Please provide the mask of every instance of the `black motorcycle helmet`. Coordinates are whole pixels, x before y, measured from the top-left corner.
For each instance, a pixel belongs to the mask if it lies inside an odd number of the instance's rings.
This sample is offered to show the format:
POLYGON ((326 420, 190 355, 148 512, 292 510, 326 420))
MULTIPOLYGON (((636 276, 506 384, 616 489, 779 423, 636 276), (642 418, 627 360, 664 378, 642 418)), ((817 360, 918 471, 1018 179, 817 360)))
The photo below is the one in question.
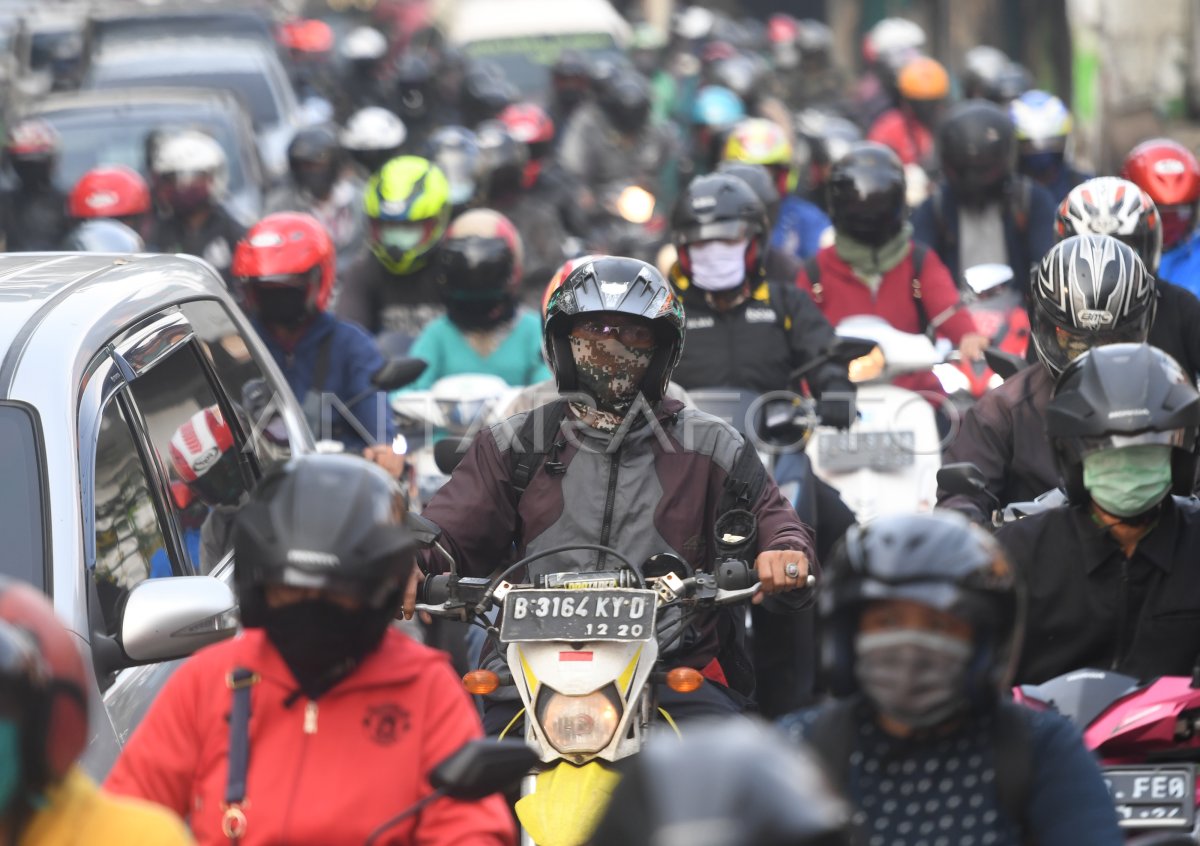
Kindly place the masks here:
POLYGON ((969 100, 952 107, 938 130, 938 149, 945 178, 960 203, 969 206, 980 206, 1003 197, 1015 168, 1017 148, 1012 120, 1007 111, 994 103, 983 100, 969 100))
POLYGON ((480 194, 489 201, 506 201, 522 190, 525 168, 529 158, 528 146, 515 138, 507 126, 498 120, 492 120, 480 125, 476 134, 479 151, 479 178, 481 186, 480 194))
POLYGON ((550 69, 550 73, 554 104, 557 109, 567 113, 587 98, 591 85, 588 61, 582 53, 574 50, 563 50, 550 69))
POLYGON ((287 154, 290 173, 295 184, 317 199, 326 199, 337 181, 343 163, 341 143, 336 128, 327 124, 302 129, 297 131, 288 147, 287 154))
POLYGON ((446 305, 448 318, 458 327, 465 330, 487 329, 512 318, 519 299, 524 247, 515 226, 503 215, 491 209, 472 209, 453 219, 439 248, 436 261, 439 296, 446 305))
POLYGON ((505 76, 503 70, 493 63, 475 61, 466 68, 460 100, 464 121, 467 126, 477 126, 483 122, 493 120, 508 106, 515 102, 519 96, 519 92, 505 76))
POLYGON ((431 62, 423 56, 413 53, 407 53, 400 58, 395 67, 392 82, 392 101, 393 111, 405 121, 419 123, 429 115, 432 106, 431 99, 433 83, 433 72, 431 62))
POLYGON ((964 99, 989 99, 995 103, 998 99, 995 95, 998 80, 1011 64, 1011 59, 1001 50, 989 45, 979 45, 967 50, 963 57, 963 69, 959 79, 964 99))
POLYGON ((235 580, 243 626, 263 626, 265 606, 264 589, 270 584, 314 588, 347 594, 374 612, 397 607, 413 566, 416 541, 405 525, 407 507, 397 483, 381 468, 357 456, 310 454, 295 457, 266 474, 237 515, 234 528, 235 580))
POLYGON ((1134 250, 1123 242, 1109 236, 1089 234, 1065 238, 1051 249, 1042 260, 1031 284, 1031 337, 1037 357, 1057 377, 1071 360, 1090 348, 1113 343, 1141 343, 1146 341, 1155 315, 1157 302, 1154 277, 1147 272, 1134 250))
POLYGON ((708 846, 850 846, 850 808, 829 783, 816 755, 769 728, 745 719, 690 727, 682 741, 652 742, 633 760, 631 770, 615 788, 609 806, 590 842, 598 846, 653 846, 657 844, 696 842, 696 831, 712 832, 699 840, 708 846))
POLYGON ((682 351, 685 332, 685 318, 683 305, 661 273, 652 265, 632 258, 599 256, 586 259, 569 273, 547 303, 543 330, 544 350, 561 394, 578 391, 577 372, 568 336, 577 315, 613 312, 645 318, 651 322, 657 334, 656 349, 639 390, 651 402, 662 399, 682 351))
POLYGON ((1071 502, 1086 503, 1089 497, 1083 483, 1083 457, 1096 450, 1152 443, 1172 445, 1172 493, 1190 496, 1196 473, 1197 436, 1200 431, 1200 394, 1170 355, 1150 345, 1120 343, 1097 347, 1073 360, 1060 375, 1045 413, 1046 429, 1054 452, 1056 464, 1071 502))
POLYGON ((761 277, 765 263, 770 231, 765 208, 752 188, 743 180, 727 173, 716 173, 694 178, 677 203, 672 218, 673 240, 677 249, 680 268, 687 277, 691 275, 689 244, 717 240, 748 240, 745 256, 746 273, 743 284, 753 284, 761 277))
POLYGON ((1025 612, 1025 594, 1001 547, 990 534, 953 511, 936 511, 931 513, 882 516, 849 530, 833 556, 819 600, 824 629, 823 662, 831 692, 842 697, 858 692, 855 645, 864 605, 876 600, 909 600, 946 612, 971 623, 974 649, 968 668, 967 694, 973 708, 981 712, 992 706, 1009 688, 1019 655, 1025 612))
POLYGON ((616 129, 624 135, 633 135, 641 131, 646 125, 649 118, 651 103, 651 93, 647 82, 644 77, 634 71, 626 69, 617 69, 613 74, 597 82, 597 97, 600 107, 616 129))
POLYGON ((835 231, 870 246, 879 247, 896 237, 901 231, 907 215, 905 176, 902 163, 894 151, 878 142, 859 142, 833 165, 827 185, 827 202, 835 231))
POLYGON ((781 198, 771 173, 764 165, 728 160, 718 164, 716 173, 729 175, 739 178, 753 190, 765 208, 768 220, 768 228, 773 227, 778 218, 781 204, 781 198))

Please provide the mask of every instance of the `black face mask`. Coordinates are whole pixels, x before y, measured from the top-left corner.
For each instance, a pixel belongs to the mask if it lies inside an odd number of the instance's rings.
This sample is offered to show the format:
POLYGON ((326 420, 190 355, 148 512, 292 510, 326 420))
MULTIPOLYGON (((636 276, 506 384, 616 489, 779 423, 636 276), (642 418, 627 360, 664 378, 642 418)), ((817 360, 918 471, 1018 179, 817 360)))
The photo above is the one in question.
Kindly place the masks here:
POLYGON ((302 601, 276 608, 267 608, 264 617, 264 629, 268 638, 278 651, 304 694, 313 699, 318 698, 355 670, 367 656, 379 646, 394 614, 391 606, 386 602, 382 610, 359 609, 351 610, 325 600, 316 599, 302 601))
POLYGON ((308 168, 304 167, 296 168, 293 172, 293 177, 296 183, 300 188, 319 200, 324 200, 328 198, 337 179, 336 169, 331 166, 316 168, 308 168))
POLYGON ((491 300, 481 300, 477 301, 446 299, 447 318, 457 327, 466 331, 477 331, 490 329, 512 318, 515 312, 515 302, 509 298, 501 301, 491 300))
POLYGON ((32 190, 45 188, 51 185, 54 168, 54 161, 48 158, 38 159, 15 159, 12 163, 12 168, 21 186, 27 190, 32 190))
POLYGON ((258 308, 258 314, 263 323, 286 329, 294 329, 303 324, 309 317, 307 290, 297 287, 273 285, 259 285, 254 294, 258 308))

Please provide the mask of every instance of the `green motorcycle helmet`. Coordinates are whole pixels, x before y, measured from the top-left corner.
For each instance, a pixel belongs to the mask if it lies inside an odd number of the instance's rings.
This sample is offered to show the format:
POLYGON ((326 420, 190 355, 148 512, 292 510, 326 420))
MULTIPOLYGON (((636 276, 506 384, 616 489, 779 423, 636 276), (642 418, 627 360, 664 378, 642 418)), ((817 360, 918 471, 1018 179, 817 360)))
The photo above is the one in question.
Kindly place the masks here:
POLYGON ((449 183, 443 172, 429 160, 415 156, 401 156, 388 161, 379 172, 372 176, 365 189, 363 207, 369 222, 368 246, 379 262, 393 275, 407 275, 424 266, 430 254, 443 238, 448 225, 452 207, 449 183))

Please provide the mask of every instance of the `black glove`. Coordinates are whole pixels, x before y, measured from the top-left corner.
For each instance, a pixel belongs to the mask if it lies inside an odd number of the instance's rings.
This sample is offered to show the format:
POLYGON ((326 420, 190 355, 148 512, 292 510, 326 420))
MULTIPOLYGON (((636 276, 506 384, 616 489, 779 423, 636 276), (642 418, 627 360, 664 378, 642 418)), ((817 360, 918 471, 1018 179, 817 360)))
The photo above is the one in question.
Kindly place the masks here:
POLYGON ((820 399, 817 403, 817 412, 823 425, 834 427, 841 430, 847 430, 856 417, 854 395, 835 392, 820 399))

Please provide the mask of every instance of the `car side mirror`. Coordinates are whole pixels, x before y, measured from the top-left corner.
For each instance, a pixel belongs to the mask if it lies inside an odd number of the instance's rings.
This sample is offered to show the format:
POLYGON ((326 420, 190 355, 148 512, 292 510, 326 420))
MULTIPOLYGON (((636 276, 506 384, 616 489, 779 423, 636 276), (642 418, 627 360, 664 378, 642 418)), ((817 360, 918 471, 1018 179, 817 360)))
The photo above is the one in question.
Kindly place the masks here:
POLYGON ((465 456, 469 443, 469 439, 458 437, 446 437, 434 444, 434 455, 435 463, 439 471, 450 476, 465 456))
POLYGON ((413 382, 420 377, 427 367, 427 363, 423 360, 418 358, 394 358, 388 360, 371 378, 371 382, 375 389, 389 392, 405 386, 413 382))
POLYGON ((958 462, 944 465, 937 471, 936 480, 939 487, 953 494, 974 497, 986 491, 987 482, 981 470, 974 464, 970 462, 958 462))
POLYGON ((450 798, 467 801, 477 800, 506 789, 524 777, 539 762, 539 755, 523 741, 509 740, 500 741, 480 739, 469 742, 435 767, 429 776, 430 785, 450 798))
POLYGON ((224 581, 212 576, 180 576, 146 580, 133 587, 126 599, 120 626, 121 645, 126 655, 135 662, 155 662, 185 657, 205 646, 219 642, 235 634, 238 627, 237 602, 232 590, 224 581))

